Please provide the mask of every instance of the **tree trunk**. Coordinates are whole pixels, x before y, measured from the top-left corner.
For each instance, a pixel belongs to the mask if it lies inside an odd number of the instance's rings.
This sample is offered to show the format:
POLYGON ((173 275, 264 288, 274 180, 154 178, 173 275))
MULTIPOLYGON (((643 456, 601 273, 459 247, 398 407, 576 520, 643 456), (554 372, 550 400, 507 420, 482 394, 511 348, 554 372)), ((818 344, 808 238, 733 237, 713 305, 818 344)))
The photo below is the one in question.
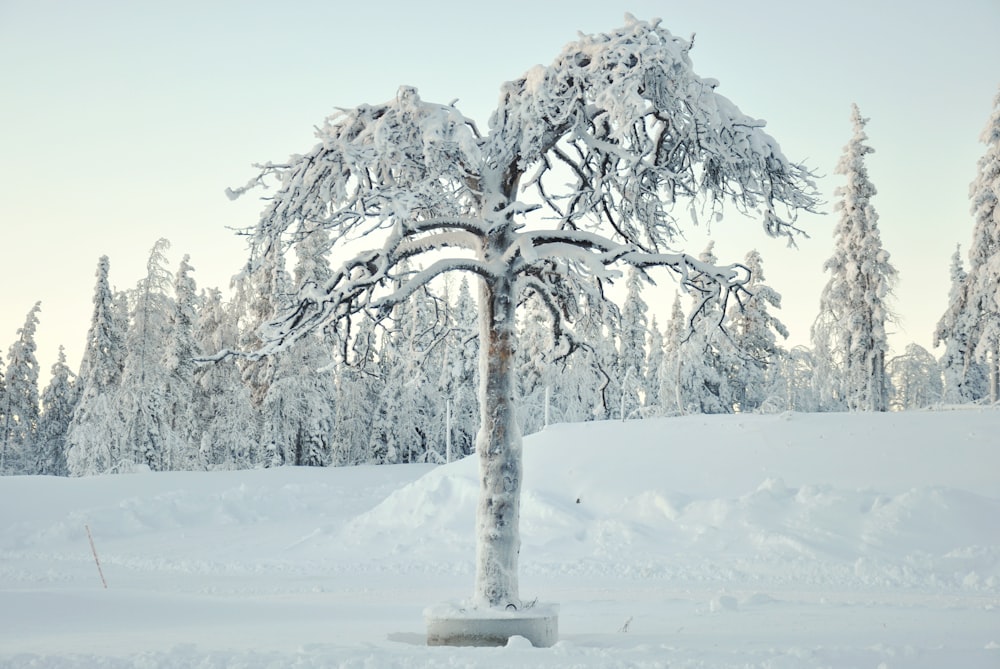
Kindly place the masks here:
POLYGON ((522 474, 522 442, 514 407, 514 367, 516 339, 515 307, 516 301, 514 281, 511 276, 482 280, 480 291, 480 396, 481 420, 477 443, 480 466, 480 494, 476 524, 476 576, 474 600, 478 605, 499 608, 520 608, 518 589, 519 509, 522 474))

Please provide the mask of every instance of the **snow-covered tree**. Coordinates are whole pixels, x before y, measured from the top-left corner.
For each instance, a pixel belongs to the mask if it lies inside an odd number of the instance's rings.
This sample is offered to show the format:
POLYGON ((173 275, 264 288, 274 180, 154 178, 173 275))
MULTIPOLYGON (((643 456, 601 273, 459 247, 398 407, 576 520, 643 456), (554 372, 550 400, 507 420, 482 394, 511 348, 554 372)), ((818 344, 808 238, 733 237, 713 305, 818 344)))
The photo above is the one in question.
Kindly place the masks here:
POLYGON ((97 278, 93 300, 94 308, 78 377, 78 391, 80 395, 67 436, 68 445, 67 464, 70 474, 76 476, 104 473, 111 470, 120 459, 121 433, 116 429, 118 415, 115 398, 120 384, 125 355, 125 331, 122 327, 124 317, 120 312, 122 308, 109 284, 109 261, 106 255, 99 259, 96 274, 97 278))
POLYGON ((190 256, 184 255, 174 279, 173 309, 170 316, 168 338, 161 362, 166 373, 165 410, 167 439, 164 446, 167 451, 171 469, 202 469, 206 463, 199 457, 200 433, 194 404, 195 382, 195 360, 203 353, 196 339, 198 300, 196 283, 191 274, 194 270, 190 263, 190 256))
POLYGON ((818 364, 818 356, 806 346, 797 346, 778 357, 774 385, 778 401, 775 407, 802 412, 817 412, 830 409, 821 403, 821 392, 828 387, 817 372, 818 364))
POLYGON ((769 368, 782 353, 777 337, 788 338, 788 330, 782 322, 769 312, 770 308, 781 308, 781 294, 765 283, 761 257, 758 251, 752 250, 746 255, 745 264, 750 273, 750 280, 746 286, 749 296, 742 304, 736 303, 730 307, 727 328, 737 353, 729 384, 741 411, 753 411, 759 409, 770 396, 772 389, 773 371, 769 375, 769 368))
POLYGON ((450 307, 448 320, 447 353, 442 384, 446 400, 450 402, 450 413, 452 457, 458 458, 474 452, 476 432, 479 420, 479 410, 477 397, 478 381, 478 342, 476 305, 471 293, 467 278, 463 276, 453 303, 449 300, 450 307))
POLYGON ((857 105, 852 105, 853 134, 838 163, 836 173, 846 176, 846 184, 837 188, 839 220, 834 230, 835 242, 834 254, 823 266, 830 276, 821 296, 820 322, 812 329, 818 352, 828 348, 834 363, 840 370, 840 395, 851 410, 887 411, 889 390, 884 366, 888 349, 886 324, 893 320, 887 302, 897 273, 883 247, 877 223, 878 217, 872 202, 876 190, 868 175, 865 157, 875 151, 865 143, 868 138, 864 129, 868 119, 861 116, 857 105))
POLYGON ((274 377, 269 385, 261 407, 263 417, 262 434, 270 465, 324 466, 330 464, 332 447, 335 390, 329 351, 323 348, 318 336, 310 338, 302 338, 277 357, 274 377))
POLYGON ((51 379, 41 395, 41 411, 38 424, 35 472, 39 474, 61 476, 68 476, 67 455, 68 446, 67 435, 78 397, 77 389, 74 383, 74 375, 67 365, 64 348, 60 345, 57 360, 51 368, 51 379))
POLYGON ((409 301, 394 306, 391 322, 387 319, 388 329, 383 337, 379 360, 379 372, 382 379, 379 416, 373 435, 385 449, 387 462, 435 462, 444 460, 446 409, 447 403, 440 380, 445 348, 444 309, 439 299, 427 286, 423 286, 409 301))
POLYGON ((943 390, 941 370, 935 357, 921 346, 912 343, 907 346, 904 354, 893 358, 887 364, 887 370, 891 384, 891 392, 890 403, 893 410, 904 410, 925 408, 941 401, 943 390))
MULTIPOLYGON (((725 318, 724 306, 714 293, 704 297, 701 293, 705 288, 699 287, 695 294, 692 310, 687 320, 689 328, 683 338, 678 351, 678 374, 682 411, 686 413, 733 413, 736 397, 730 384, 732 372, 739 364, 739 356, 728 334, 721 329, 725 318)), ((705 264, 716 264, 713 241, 699 257, 705 264)))
POLYGON ((610 276, 608 268, 618 264, 673 270, 683 283, 724 294, 746 280, 741 268, 713 266, 669 248, 680 230, 673 214, 678 200, 696 196, 712 210, 733 199, 742 210, 760 210, 769 234, 793 234, 786 212, 816 205, 807 171, 787 160, 763 126, 716 92, 718 82, 698 77, 691 67, 690 44, 657 25, 629 18, 625 27, 606 34, 580 36, 549 66, 539 66, 504 86, 487 133, 453 106, 424 102, 414 88, 404 87, 387 103, 344 110, 325 121, 316 147, 281 164, 270 164, 237 195, 275 177, 279 183, 252 234, 251 268, 262 263, 272 251, 296 247, 319 224, 339 243, 362 235, 373 244, 347 260, 323 286, 300 286, 297 304, 264 329, 257 356, 276 352, 328 323, 366 310, 382 318, 437 276, 456 270, 479 277, 481 422, 478 439, 481 493, 478 509, 475 605, 520 608, 518 576, 521 439, 515 412, 516 308, 523 290, 533 291, 550 308, 557 345, 568 351, 577 344, 567 320, 582 291, 599 289, 610 276), (428 261, 422 270, 404 275, 399 268, 420 256, 428 261), (552 220, 542 222, 528 213, 546 207, 552 220))
POLYGON ((687 320, 684 313, 679 293, 675 293, 670 316, 664 335, 664 358, 660 370, 660 386, 661 408, 660 413, 664 415, 679 415, 684 413, 685 407, 684 395, 681 380, 681 351, 687 337, 688 329, 687 320))
POLYGON ((163 352, 167 349, 170 336, 170 317, 174 310, 173 301, 169 294, 173 278, 166 266, 165 252, 169 247, 169 241, 161 238, 154 244, 147 261, 145 277, 139 281, 135 289, 130 326, 126 336, 126 360, 116 398, 119 422, 117 427, 124 440, 120 461, 115 466, 121 471, 128 471, 136 466, 149 468, 155 471, 171 469, 174 465, 169 447, 169 403, 167 395, 168 371, 163 362, 163 352))
MULTIPOLYGON (((252 468, 262 464, 263 456, 260 445, 258 413, 253 409, 249 390, 242 380, 240 369, 232 358, 215 364, 198 366, 195 370, 194 409, 199 437, 199 461, 214 469, 237 469, 252 468)), ((222 294, 217 288, 204 291, 197 321, 197 338, 199 349, 211 353, 238 346, 237 320, 222 299, 222 294)))
POLYGON ((545 406, 550 401, 559 375, 558 364, 552 360, 551 317, 541 300, 533 295, 528 299, 524 308, 519 331, 518 366, 517 380, 519 404, 519 415, 522 433, 529 434, 540 430, 546 425, 546 411, 551 412, 551 406, 545 406))
POLYGON ((662 408, 661 387, 661 374, 665 359, 665 344, 664 335, 660 329, 655 315, 653 315, 649 327, 649 337, 646 357, 643 374, 643 384, 644 400, 643 405, 649 415, 653 415, 662 408))
POLYGON ((1 410, 4 422, 0 425, 0 474, 34 474, 37 457, 35 451, 39 411, 38 364, 35 353, 37 347, 34 339, 41 306, 39 302, 29 311, 23 327, 17 330, 18 339, 11 345, 7 356, 6 387, 3 395, 4 405, 1 410))
POLYGON ((619 417, 623 420, 635 416, 640 408, 645 402, 641 392, 644 384, 646 357, 646 340, 649 326, 647 315, 648 307, 642 297, 642 274, 638 269, 630 268, 626 283, 626 296, 621 312, 618 364, 617 368, 620 391, 619 417))
MULTIPOLYGON (((260 327, 280 312, 287 300, 291 282, 288 277, 284 257, 276 248, 272 248, 232 279, 235 290, 234 307, 239 336, 239 347, 244 350, 254 350, 262 345, 259 332, 260 327)), ((276 363, 274 355, 255 359, 245 357, 239 360, 242 377, 250 391, 253 405, 260 408, 275 373, 276 363)))
POLYGON ((943 402, 950 404, 960 404, 974 401, 986 396, 988 389, 985 366, 975 357, 973 335, 980 315, 969 306, 970 284, 962 263, 960 248, 956 246, 956 250, 951 259, 949 302, 945 312, 937 324, 934 333, 934 347, 945 344, 945 350, 940 361, 944 386, 943 402))
MULTIPOLYGON (((303 337, 274 358, 270 377, 261 404, 262 436, 270 465, 325 466, 331 462, 333 432, 335 383, 333 377, 333 343, 330 339, 328 329, 320 329, 309 336, 303 337)), ((328 256, 329 246, 326 230, 319 229, 312 232, 297 249, 293 279, 299 285, 323 285, 330 276, 328 256)), ((288 290, 282 283, 287 278, 281 273, 272 278, 275 297, 288 290)))
POLYGON ((358 316, 350 339, 348 356, 340 364, 334 401, 335 419, 332 453, 333 463, 340 465, 363 464, 378 464, 382 454, 376 451, 372 439, 377 418, 377 407, 381 407, 383 378, 379 375, 377 356, 378 344, 373 322, 365 316, 358 316))
POLYGON ((2 357, 0 355, 0 425, 6 425, 6 411, 7 407, 6 388, 6 384, 4 372, 4 365, 2 357))
POLYGON ((1000 398, 1000 91, 994 99, 993 111, 979 139, 987 146, 984 155, 979 159, 977 174, 970 187, 971 210, 975 219, 972 242, 969 248, 969 269, 963 285, 961 298, 950 306, 946 319, 967 323, 973 357, 985 366, 988 384, 988 397, 995 404, 1000 398))

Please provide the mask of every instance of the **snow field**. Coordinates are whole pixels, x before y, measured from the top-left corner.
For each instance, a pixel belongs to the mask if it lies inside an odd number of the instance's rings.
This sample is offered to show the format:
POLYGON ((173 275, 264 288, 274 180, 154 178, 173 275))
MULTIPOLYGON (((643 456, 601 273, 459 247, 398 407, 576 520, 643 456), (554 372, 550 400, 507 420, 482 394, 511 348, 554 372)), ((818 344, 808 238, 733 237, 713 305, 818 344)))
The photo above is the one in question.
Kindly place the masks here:
POLYGON ((645 421, 556 425, 526 439, 521 562, 521 597, 559 603, 561 640, 553 649, 530 649, 522 638, 500 649, 448 649, 423 646, 423 611, 427 606, 468 597, 472 589, 477 461, 472 458, 444 466, 400 466, 140 474, 72 479, 13 477, 0 479, 0 667, 859 667, 1000 667, 1000 411, 979 409, 895 414, 787 414, 772 416, 699 416, 645 421), (103 590, 85 533, 90 526, 109 587, 103 590))

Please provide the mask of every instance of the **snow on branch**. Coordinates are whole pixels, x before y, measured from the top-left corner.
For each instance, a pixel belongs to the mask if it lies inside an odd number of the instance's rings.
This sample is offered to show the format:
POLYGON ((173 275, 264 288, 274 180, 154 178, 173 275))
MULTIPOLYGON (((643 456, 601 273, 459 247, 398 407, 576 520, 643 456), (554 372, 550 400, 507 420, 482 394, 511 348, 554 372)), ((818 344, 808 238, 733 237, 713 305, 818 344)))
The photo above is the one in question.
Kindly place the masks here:
MULTIPOLYGON (((401 87, 392 101, 337 111, 317 129, 318 144, 308 153, 292 156, 282 164, 266 163, 245 187, 227 191, 231 197, 278 182, 255 228, 246 231, 252 239, 251 270, 276 252, 283 254, 303 243, 314 230, 323 229, 334 251, 362 238, 381 250, 357 256, 328 281, 299 287, 298 305, 276 319, 266 337, 276 346, 328 320, 338 320, 400 292, 389 287, 396 264, 424 259, 435 269, 428 274, 417 273, 412 280, 424 280, 446 271, 472 271, 490 282, 491 277, 537 277, 555 263, 564 278, 576 273, 601 281, 614 277, 616 264, 630 264, 643 269, 661 264, 675 272, 684 288, 730 292, 743 284, 735 269, 703 266, 687 255, 669 253, 681 230, 675 211, 693 210, 699 201, 718 216, 726 203, 759 218, 768 235, 794 237, 796 212, 813 210, 819 204, 809 170, 788 160, 761 121, 747 116, 716 90, 718 82, 695 75, 689 55, 691 44, 653 23, 628 17, 623 27, 608 33, 579 36, 548 66, 537 66, 504 86, 486 136, 454 106, 424 102, 413 87, 401 87), (548 230, 528 235, 521 230, 547 222, 548 230), (532 213, 540 207, 549 213, 548 221, 532 213)), ((542 281, 533 286, 537 291, 554 289, 542 281)))
POLYGON ((671 210, 678 198, 705 197, 714 208, 728 201, 747 213, 758 212, 769 235, 793 235, 796 209, 812 210, 818 203, 809 171, 788 161, 773 138, 763 132, 764 122, 744 115, 731 101, 715 92, 718 82, 695 75, 689 56, 690 44, 652 23, 630 19, 626 26, 612 33, 584 36, 569 45, 549 68, 536 67, 521 79, 507 85, 494 121, 497 154, 516 141, 520 170, 534 170, 528 184, 536 188, 538 197, 555 213, 562 227, 608 224, 616 235, 652 251, 675 236, 678 228, 671 210), (568 191, 555 185, 568 171, 577 180, 568 191))

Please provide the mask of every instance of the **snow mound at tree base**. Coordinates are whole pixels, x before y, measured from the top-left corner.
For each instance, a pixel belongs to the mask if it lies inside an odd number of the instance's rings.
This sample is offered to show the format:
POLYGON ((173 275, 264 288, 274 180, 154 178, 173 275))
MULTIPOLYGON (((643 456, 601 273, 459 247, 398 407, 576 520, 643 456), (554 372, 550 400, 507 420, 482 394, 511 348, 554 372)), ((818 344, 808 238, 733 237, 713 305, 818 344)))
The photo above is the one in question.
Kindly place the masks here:
MULTIPOLYGON (((1000 420, 1000 410, 884 414, 812 414, 697 416, 628 422, 599 422, 556 425, 526 438, 521 523, 521 572, 535 582, 571 577, 648 580, 721 587, 732 581, 782 587, 804 582, 838 589, 879 587, 944 588, 1000 594, 1000 477, 1000 451, 993 442, 1000 420)), ((424 561, 447 546, 455 564, 470 572, 479 463, 474 456, 431 471, 350 522, 348 532, 369 546, 391 537, 386 551, 424 561)))

